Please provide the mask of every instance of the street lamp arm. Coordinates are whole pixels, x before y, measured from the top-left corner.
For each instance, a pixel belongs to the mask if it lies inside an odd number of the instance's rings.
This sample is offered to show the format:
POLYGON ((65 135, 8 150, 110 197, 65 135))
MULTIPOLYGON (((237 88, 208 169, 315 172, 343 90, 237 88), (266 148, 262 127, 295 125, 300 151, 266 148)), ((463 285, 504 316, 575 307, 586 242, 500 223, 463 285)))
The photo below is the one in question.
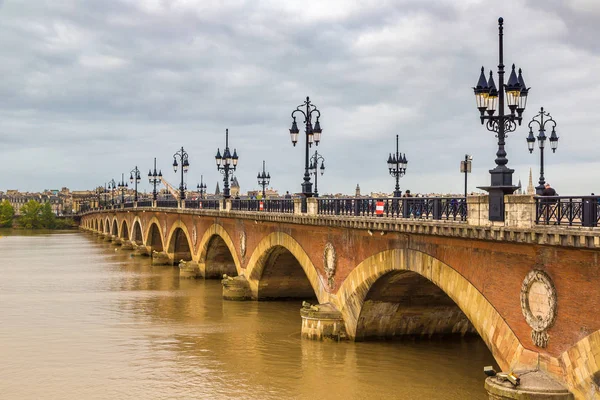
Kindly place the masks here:
POLYGON ((305 106, 303 105, 299 105, 298 108, 291 113, 291 117, 294 118, 295 118, 294 114, 298 112, 300 112, 304 117, 304 123, 306 123, 307 118, 307 114, 299 107, 305 106))

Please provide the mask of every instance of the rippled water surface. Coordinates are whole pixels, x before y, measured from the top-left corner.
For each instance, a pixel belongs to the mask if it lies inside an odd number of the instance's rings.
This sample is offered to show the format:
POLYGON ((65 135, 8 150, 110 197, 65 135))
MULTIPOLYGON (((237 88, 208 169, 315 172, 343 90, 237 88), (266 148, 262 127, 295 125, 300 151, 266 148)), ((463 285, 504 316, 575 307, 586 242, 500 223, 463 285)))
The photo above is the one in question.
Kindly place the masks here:
POLYGON ((0 239, 0 398, 7 399, 330 399, 485 399, 483 366, 493 364, 492 356, 481 339, 455 340, 349 343, 324 343, 300 340, 299 302, 227 302, 222 300, 220 281, 180 280, 176 267, 151 267, 149 258, 135 258, 84 233, 17 235, 2 233, 0 239))

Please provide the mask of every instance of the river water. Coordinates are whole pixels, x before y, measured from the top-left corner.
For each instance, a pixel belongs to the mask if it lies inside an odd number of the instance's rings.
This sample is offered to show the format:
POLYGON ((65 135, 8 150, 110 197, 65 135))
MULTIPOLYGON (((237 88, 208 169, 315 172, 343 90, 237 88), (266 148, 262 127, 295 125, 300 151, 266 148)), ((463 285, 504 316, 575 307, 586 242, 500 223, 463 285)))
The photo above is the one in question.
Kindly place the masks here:
POLYGON ((299 302, 228 302, 222 300, 220 281, 179 280, 177 268, 150 266, 150 258, 136 258, 87 234, 75 233, 25 235, 0 232, 0 389, 0 399, 390 399, 485 399, 483 366, 494 364, 491 353, 479 338, 456 340, 419 340, 355 343, 325 343, 301 340, 299 302))

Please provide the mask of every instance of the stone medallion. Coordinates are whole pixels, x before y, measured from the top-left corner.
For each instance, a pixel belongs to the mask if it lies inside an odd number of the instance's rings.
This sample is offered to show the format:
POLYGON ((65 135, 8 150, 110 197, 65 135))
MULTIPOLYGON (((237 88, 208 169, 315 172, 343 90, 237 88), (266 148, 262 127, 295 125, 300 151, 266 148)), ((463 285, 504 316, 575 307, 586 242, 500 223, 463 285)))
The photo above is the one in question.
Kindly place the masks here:
POLYGON ((522 283, 521 294, 520 298, 522 311, 527 323, 532 329, 531 335, 533 343, 537 346, 543 348, 547 347, 549 336, 547 331, 554 323, 557 312, 557 299, 556 290, 550 277, 546 272, 539 270, 532 270, 527 275, 522 283))
POLYGON ((336 253, 333 245, 329 241, 325 246, 323 256, 324 267, 326 275, 328 279, 328 283, 330 290, 334 288, 335 283, 334 278, 336 270, 336 253))
POLYGON ((245 257, 246 251, 246 236, 245 232, 241 232, 239 236, 240 244, 240 252, 242 257, 245 257))

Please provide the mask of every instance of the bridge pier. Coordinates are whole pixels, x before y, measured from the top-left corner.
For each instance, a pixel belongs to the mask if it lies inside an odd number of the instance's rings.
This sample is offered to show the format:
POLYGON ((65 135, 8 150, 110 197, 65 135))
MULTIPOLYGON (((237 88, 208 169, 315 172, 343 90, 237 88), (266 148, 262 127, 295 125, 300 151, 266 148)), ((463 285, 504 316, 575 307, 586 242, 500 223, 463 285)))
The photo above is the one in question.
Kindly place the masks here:
POLYGON ((122 239, 117 236, 112 236, 111 242, 115 245, 118 246, 122 245, 123 242, 122 239))
POLYGON ((133 250, 133 243, 130 241, 124 240, 122 243, 122 250, 133 250))
POLYGON ((180 278, 188 278, 192 279, 201 278, 202 276, 198 263, 194 261, 184 261, 182 260, 179 264, 180 278))
POLYGON ((248 280, 242 275, 235 277, 231 277, 225 274, 224 274, 222 279, 223 291, 223 299, 227 300, 236 301, 243 301, 252 299, 252 292, 248 280))
POLYGON ((154 266, 159 266, 172 265, 172 262, 166 252, 161 252, 153 251, 152 254, 152 263, 150 263, 154 266))
POLYGON ((147 247, 143 245, 138 245, 134 244, 133 255, 136 256, 150 256, 150 253, 147 247))
POLYGON ((107 242, 111 242, 112 240, 112 235, 110 234, 106 234, 104 238, 104 241, 107 242))
POLYGON ((558 382, 540 370, 535 370, 531 371, 515 371, 514 374, 518 376, 520 380, 520 384, 516 387, 508 381, 503 380, 497 377, 488 377, 485 381, 485 388, 488 393, 490 400, 524 399, 529 400, 573 400, 574 398, 572 394, 558 382))
POLYGON ((320 341, 327 340, 339 341, 348 339, 345 329, 345 324, 341 313, 330 303, 314 305, 303 301, 303 306, 300 311, 302 321, 301 336, 303 339, 318 340, 320 341))

